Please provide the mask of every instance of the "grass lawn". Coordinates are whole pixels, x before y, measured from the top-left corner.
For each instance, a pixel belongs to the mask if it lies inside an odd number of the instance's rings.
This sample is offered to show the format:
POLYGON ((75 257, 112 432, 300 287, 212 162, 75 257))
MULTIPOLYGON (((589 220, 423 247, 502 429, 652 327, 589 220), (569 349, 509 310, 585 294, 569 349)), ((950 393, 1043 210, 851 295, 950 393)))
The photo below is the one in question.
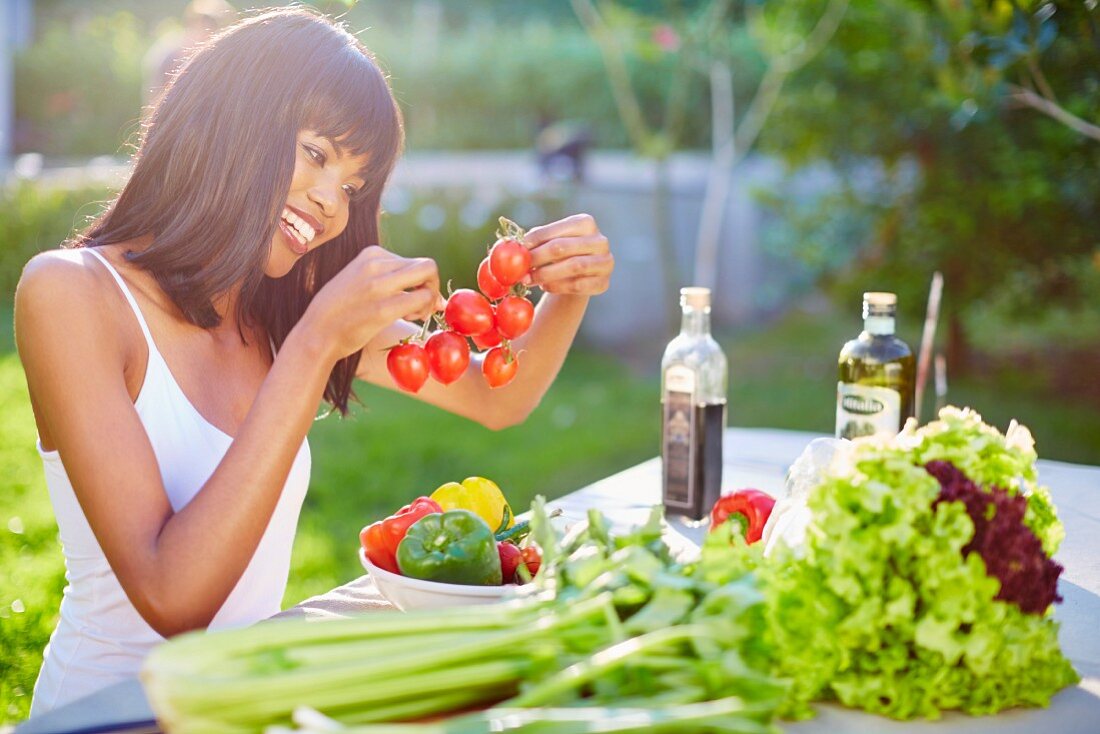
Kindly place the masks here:
MULTIPOLYGON (((311 434, 313 474, 294 549, 291 579, 284 602, 286 606, 355 578, 361 571, 355 554, 359 528, 444 482, 476 474, 492 478, 502 485, 518 512, 539 492, 553 498, 652 456, 658 452, 659 417, 656 362, 647 374, 630 374, 609 358, 576 350, 542 405, 523 426, 495 433, 393 393, 365 387, 360 395, 366 404, 346 420, 331 418, 318 422, 311 434)), ((60 546, 34 443, 35 431, 20 365, 12 349, 9 311, 0 310, 0 474, 5 480, 0 499, 0 671, 0 721, 16 721, 26 716, 43 648, 54 625, 64 579, 60 546)), ((764 329, 721 336, 730 362, 730 424, 742 426, 766 426, 831 432, 834 420, 835 356, 842 342, 860 328, 858 321, 839 322, 827 315, 794 314, 764 329)), ((1002 429, 1013 416, 1023 419, 1035 432, 1042 457, 1100 464, 1100 415, 1092 408, 1057 403, 1048 396, 998 390, 998 385, 961 382, 952 385, 951 402, 972 405, 1002 429)))

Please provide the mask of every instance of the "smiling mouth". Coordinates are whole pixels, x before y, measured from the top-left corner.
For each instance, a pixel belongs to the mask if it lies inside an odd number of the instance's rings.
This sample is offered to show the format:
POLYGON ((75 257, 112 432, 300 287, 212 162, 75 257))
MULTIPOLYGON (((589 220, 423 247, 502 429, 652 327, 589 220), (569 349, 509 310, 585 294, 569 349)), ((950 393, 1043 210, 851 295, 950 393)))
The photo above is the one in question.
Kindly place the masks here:
POLYGON ((300 247, 296 248, 303 254, 307 250, 309 245, 315 238, 317 234, 316 230, 300 217, 288 208, 284 207, 280 219, 284 229, 291 237, 294 242, 300 247))

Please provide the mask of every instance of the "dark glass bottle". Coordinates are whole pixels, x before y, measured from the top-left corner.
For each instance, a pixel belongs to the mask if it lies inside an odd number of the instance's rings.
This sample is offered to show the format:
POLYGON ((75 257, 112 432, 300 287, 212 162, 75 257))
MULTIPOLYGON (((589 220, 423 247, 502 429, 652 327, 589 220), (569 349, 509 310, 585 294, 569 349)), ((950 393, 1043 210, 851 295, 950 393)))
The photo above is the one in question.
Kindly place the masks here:
POLYGON ((870 292, 864 294, 863 308, 864 330, 857 338, 846 343, 839 354, 836 423, 836 437, 853 438, 869 435, 896 435, 907 419, 914 415, 915 359, 907 344, 895 336, 897 298, 894 293, 870 292))
POLYGON ((662 362, 662 499, 667 515, 677 515, 694 522, 702 521, 720 495, 722 471, 722 441, 726 420, 727 359, 710 333, 710 290, 705 288, 682 288, 681 292, 682 324, 680 333, 667 345, 662 362))

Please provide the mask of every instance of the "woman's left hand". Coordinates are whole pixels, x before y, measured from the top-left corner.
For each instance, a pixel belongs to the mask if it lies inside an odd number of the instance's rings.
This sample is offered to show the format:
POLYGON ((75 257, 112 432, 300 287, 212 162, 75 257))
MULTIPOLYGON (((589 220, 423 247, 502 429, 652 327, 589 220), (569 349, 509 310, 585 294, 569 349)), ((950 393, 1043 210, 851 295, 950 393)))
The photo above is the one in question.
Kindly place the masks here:
POLYGON ((549 293, 591 296, 601 294, 608 289, 611 274, 614 268, 614 258, 610 251, 608 240, 600 231, 594 218, 588 214, 576 214, 561 220, 528 230, 524 240, 532 255, 531 272, 524 282, 536 286, 549 293))

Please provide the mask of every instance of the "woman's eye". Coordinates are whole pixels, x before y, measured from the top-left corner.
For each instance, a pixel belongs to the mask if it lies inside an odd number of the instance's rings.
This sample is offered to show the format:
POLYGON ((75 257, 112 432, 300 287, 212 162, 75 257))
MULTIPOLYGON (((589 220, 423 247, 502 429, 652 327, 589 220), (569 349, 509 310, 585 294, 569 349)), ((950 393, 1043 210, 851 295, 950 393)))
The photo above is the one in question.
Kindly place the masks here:
POLYGON ((358 193, 359 189, 352 185, 344 185, 343 189, 349 198, 354 197, 355 194, 358 193))
POLYGON ((324 153, 311 146, 303 146, 307 152, 307 153, 317 164, 324 165, 326 159, 324 153))

